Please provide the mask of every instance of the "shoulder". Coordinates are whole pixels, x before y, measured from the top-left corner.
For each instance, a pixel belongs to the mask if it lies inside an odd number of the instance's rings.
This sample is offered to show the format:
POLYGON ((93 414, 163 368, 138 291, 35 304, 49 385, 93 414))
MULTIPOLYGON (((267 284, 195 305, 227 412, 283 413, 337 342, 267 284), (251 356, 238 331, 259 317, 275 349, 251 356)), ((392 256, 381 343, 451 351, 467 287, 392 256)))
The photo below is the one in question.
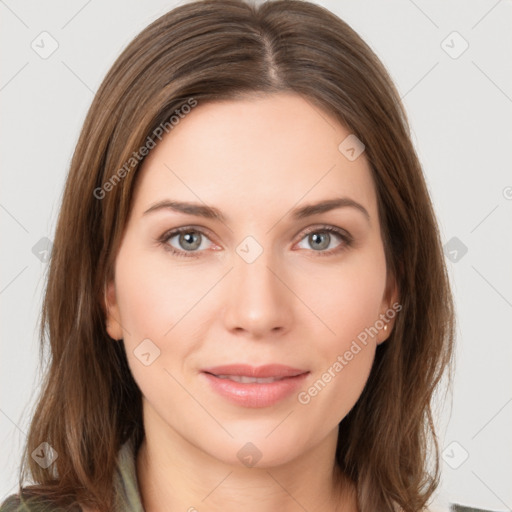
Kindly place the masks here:
POLYGON ((7 497, 0 505, 0 512, 82 512, 82 510, 79 506, 65 507, 59 506, 43 496, 36 496, 23 492, 21 496, 18 494, 14 494, 7 497))
POLYGON ((19 496, 15 495, 12 495, 8 497, 0 504, 0 512, 14 512, 23 510, 20 506, 20 501, 19 496))
POLYGON ((20 495, 12 495, 7 497, 4 502, 0 506, 0 512, 41 512, 46 511, 50 512, 50 510, 44 502, 40 500, 31 500, 20 498, 20 495))
POLYGON ((491 510, 462 505, 460 504, 451 504, 450 508, 450 512, 492 512, 491 510))
POLYGON ((466 506, 454 503, 452 503, 447 506, 432 506, 427 508, 425 512, 492 512, 491 510, 471 507, 466 506))
POLYGON ((17 493, 16 495, 12 495, 6 498, 4 502, 0 506, 0 512, 38 512, 49 511, 46 504, 40 500, 34 501, 36 500, 23 499, 17 493))

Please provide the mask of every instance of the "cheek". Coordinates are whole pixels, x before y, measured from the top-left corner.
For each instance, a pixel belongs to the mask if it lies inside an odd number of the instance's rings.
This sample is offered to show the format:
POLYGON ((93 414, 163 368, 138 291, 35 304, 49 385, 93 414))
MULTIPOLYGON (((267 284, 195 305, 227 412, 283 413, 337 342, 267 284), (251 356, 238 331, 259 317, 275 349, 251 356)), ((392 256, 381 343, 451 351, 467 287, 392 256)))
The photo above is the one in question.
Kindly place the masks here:
POLYGON ((179 262, 169 263, 169 259, 159 250, 152 253, 140 248, 128 238, 118 254, 116 265, 116 291, 121 321, 124 332, 124 342, 128 360, 133 376, 143 393, 148 397, 158 388, 166 389, 173 388, 175 401, 182 397, 179 386, 169 374, 180 374, 189 356, 197 347, 201 326, 200 320, 205 314, 205 301, 201 301, 218 279, 218 269, 194 271, 189 268, 190 263, 186 261, 187 269, 183 268, 179 262), (149 357, 140 355, 150 353, 149 357), (153 360, 149 365, 143 364, 153 360))
POLYGON ((330 270, 328 275, 316 275, 317 283, 321 282, 325 285, 309 295, 314 305, 318 317, 322 319, 316 331, 316 355, 320 364, 298 401, 307 408, 311 407, 319 415, 329 419, 328 423, 337 424, 355 404, 363 390, 371 370, 375 354, 377 335, 374 327, 381 311, 386 279, 386 270, 384 254, 377 249, 358 254, 357 258, 347 259, 336 271, 330 270))
POLYGON ((170 265, 165 257, 156 251, 154 255, 127 245, 126 251, 119 253, 116 269, 117 297, 123 324, 134 343, 139 338, 147 337, 157 339, 164 339, 169 330, 191 311, 211 285, 203 272, 183 271, 179 264, 170 265))
POLYGON ((180 343, 170 343, 176 338, 181 326, 179 322, 187 310, 186 305, 188 301, 183 292, 187 293, 187 288, 175 282, 179 272, 169 272, 169 268, 163 269, 160 264, 137 250, 126 245, 119 253, 116 265, 116 291, 120 317, 124 333, 124 344, 131 373, 144 397, 152 403, 162 402, 162 391, 173 397, 173 404, 179 407, 181 401, 186 401, 186 397, 172 376, 176 372, 168 361, 180 361, 186 358, 188 347, 186 337, 180 337, 180 343))
POLYGON ((302 414, 319 418, 323 418, 322 423, 327 430, 331 429, 341 422, 358 401, 369 377, 375 353, 375 346, 355 343, 347 345, 346 350, 337 351, 322 370, 312 377, 305 388, 298 394, 297 400, 302 408, 302 414))
POLYGON ((381 312, 386 282, 386 269, 384 253, 382 249, 376 244, 365 251, 354 252, 340 264, 318 269, 313 276, 310 271, 306 277, 301 278, 301 290, 312 310, 321 322, 317 322, 321 328, 318 332, 318 339, 325 340, 325 345, 328 350, 341 350, 362 332, 376 323, 381 312))

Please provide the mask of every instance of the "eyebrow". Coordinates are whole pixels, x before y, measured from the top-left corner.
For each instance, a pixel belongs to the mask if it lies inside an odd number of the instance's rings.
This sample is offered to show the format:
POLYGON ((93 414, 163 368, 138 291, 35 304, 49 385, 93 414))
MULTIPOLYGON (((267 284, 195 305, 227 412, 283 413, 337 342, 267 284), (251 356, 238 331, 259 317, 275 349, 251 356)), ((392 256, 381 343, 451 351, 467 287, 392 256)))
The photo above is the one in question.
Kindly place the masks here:
MULTIPOLYGON (((144 212, 144 215, 157 211, 166 210, 170 210, 186 214, 217 220, 222 222, 226 222, 226 218, 222 212, 217 208, 196 203, 165 199, 154 204, 144 212)), ((327 212, 336 209, 349 207, 360 211, 369 222, 370 216, 366 208, 359 203, 349 198, 341 197, 321 201, 313 204, 302 206, 291 211, 292 218, 298 220, 315 215, 327 212)))

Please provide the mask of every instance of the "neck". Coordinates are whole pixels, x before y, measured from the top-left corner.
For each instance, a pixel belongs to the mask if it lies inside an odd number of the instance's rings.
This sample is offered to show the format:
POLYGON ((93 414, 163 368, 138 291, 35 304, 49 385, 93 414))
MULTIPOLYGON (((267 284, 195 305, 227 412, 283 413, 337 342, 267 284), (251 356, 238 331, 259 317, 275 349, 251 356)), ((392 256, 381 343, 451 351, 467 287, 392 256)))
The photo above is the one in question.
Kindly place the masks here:
POLYGON ((171 510, 181 510, 191 512, 200 512, 207 510, 213 512, 237 512, 241 509, 247 512, 275 511, 290 512, 337 512, 357 512, 354 485, 342 474, 334 458, 338 431, 332 433, 318 446, 313 447, 299 457, 283 464, 266 467, 248 467, 228 464, 212 456, 189 442, 172 429, 160 430, 148 430, 138 451, 136 459, 137 478, 145 512, 161 512, 171 510))

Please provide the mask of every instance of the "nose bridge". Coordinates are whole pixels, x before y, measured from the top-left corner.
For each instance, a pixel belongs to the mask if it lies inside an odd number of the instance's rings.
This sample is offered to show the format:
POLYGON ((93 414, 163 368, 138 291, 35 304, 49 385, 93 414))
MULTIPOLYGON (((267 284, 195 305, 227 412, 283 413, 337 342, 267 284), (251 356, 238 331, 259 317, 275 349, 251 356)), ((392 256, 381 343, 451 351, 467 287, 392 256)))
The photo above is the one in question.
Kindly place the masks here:
POLYGON ((276 275, 280 273, 275 269, 280 266, 273 256, 272 248, 265 248, 254 237, 248 236, 237 246, 233 269, 231 273, 231 287, 227 313, 225 319, 230 329, 241 329, 252 332, 252 334, 262 335, 271 331, 286 329, 291 316, 289 291, 276 275))
POLYGON ((238 283, 252 288, 256 291, 260 289, 266 293, 273 292, 272 288, 276 287, 275 277, 270 270, 274 265, 271 249, 256 246, 254 242, 248 240, 241 243, 236 250, 238 256, 235 261, 234 276, 238 283))

